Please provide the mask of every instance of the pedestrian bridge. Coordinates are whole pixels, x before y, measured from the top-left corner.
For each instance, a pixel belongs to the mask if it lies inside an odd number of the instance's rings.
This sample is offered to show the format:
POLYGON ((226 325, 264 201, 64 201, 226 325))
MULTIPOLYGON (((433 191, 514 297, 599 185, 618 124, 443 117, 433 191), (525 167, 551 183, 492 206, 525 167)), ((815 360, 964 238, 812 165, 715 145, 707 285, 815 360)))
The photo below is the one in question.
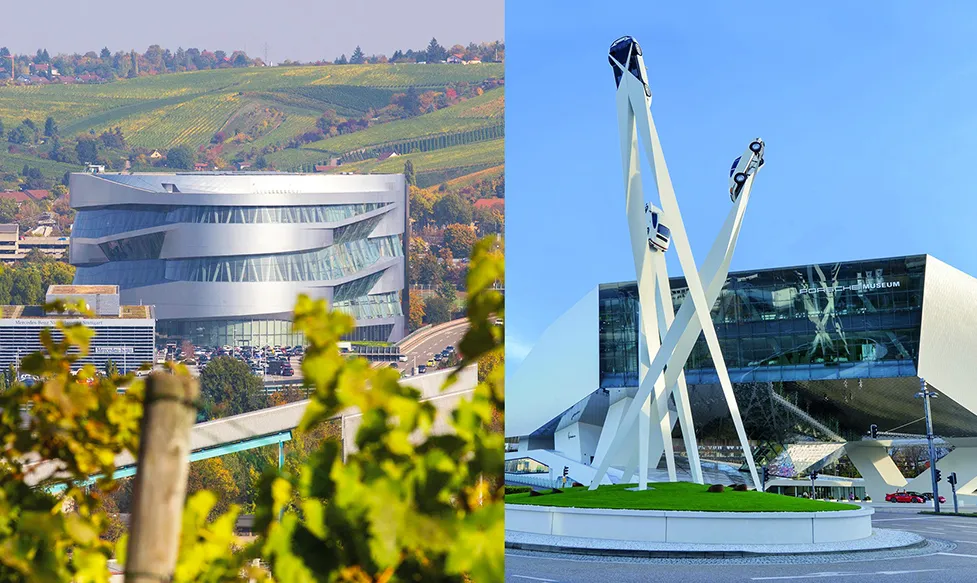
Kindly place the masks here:
MULTIPOLYGON (((190 441, 190 462, 197 461, 275 444, 279 444, 279 459, 281 464, 283 443, 292 440, 292 432, 299 424, 309 403, 307 399, 288 404, 196 424, 192 429, 190 441)), ((473 365, 461 370, 455 383, 442 393, 441 387, 454 369, 440 370, 432 373, 402 378, 399 382, 420 391, 422 401, 434 403, 437 411, 432 433, 443 434, 451 431, 451 413, 461 399, 471 397, 477 384, 477 368, 473 365)), ((355 436, 363 415, 357 408, 351 408, 331 418, 340 421, 344 457, 355 450, 355 436)), ((51 477, 58 471, 57 462, 43 461, 30 466, 25 481, 31 486, 51 477)), ((136 457, 126 452, 117 456, 114 478, 128 477, 136 474, 136 457)), ((65 485, 55 485, 48 489, 55 492, 65 489, 65 485)))

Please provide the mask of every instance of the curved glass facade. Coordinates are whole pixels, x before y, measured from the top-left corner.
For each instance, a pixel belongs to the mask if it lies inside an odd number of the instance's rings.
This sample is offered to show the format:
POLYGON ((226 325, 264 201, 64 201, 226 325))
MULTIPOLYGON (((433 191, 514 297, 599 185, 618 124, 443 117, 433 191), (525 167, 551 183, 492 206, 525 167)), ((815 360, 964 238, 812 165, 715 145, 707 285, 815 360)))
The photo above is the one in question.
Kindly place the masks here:
MULTIPOLYGON (((837 378, 845 367, 861 366, 863 376, 898 376, 913 372, 918 355, 925 256, 820 265, 763 271, 731 273, 711 313, 723 355, 734 381, 765 381, 772 372, 779 379, 807 380, 829 374, 837 378)), ((637 343, 638 307, 636 283, 601 285, 599 294, 600 316, 600 378, 602 388, 637 386, 637 343)), ((705 340, 700 336, 686 365, 688 382, 718 382, 705 340)), ((674 308, 677 313, 688 291, 683 278, 670 279, 674 308)))
MULTIPOLYGON (((309 252, 248 256, 163 260, 159 259, 114 261, 95 266, 77 266, 74 283, 79 284, 96 284, 111 281, 124 289, 175 281, 214 282, 265 282, 324 281, 346 277, 373 265, 382 259, 404 256, 399 234, 375 239, 364 239, 309 252)), ((112 252, 117 255, 139 257, 141 252, 149 252, 141 245, 138 250, 122 245, 112 252)), ((353 295, 345 290, 341 295, 343 299, 367 293, 374 284, 370 284, 362 293, 353 295)), ((122 241, 142 240, 138 237, 122 241)), ((162 233, 158 243, 162 245, 162 233)))
MULTIPOLYGON (((217 319, 213 320, 161 320, 157 322, 157 332, 162 342, 187 339, 196 346, 218 347, 223 346, 296 346, 305 344, 304 334, 293 330, 292 322, 287 320, 243 319, 217 319)), ((348 341, 387 341, 394 325, 390 324, 369 325, 358 325, 350 335, 343 337, 348 341)))
POLYGON ((232 282, 326 281, 348 276, 375 264, 382 258, 403 256, 399 235, 373 239, 362 239, 313 251, 270 255, 182 259, 166 261, 165 279, 171 281, 232 282))
MULTIPOLYGON (((385 206, 381 202, 352 204, 274 207, 239 206, 235 207, 219 206, 164 206, 122 205, 96 209, 82 209, 77 211, 72 231, 74 237, 97 238, 142 229, 180 223, 330 223, 349 219, 385 206)), ((363 237, 369 234, 371 227, 363 237)))
POLYGON ((403 307, 408 301, 405 240, 408 223, 408 189, 403 175, 326 176, 321 174, 253 173, 98 174, 73 173, 70 178, 75 216, 70 253, 76 284, 114 284, 120 287, 127 302, 155 305, 162 336, 212 345, 263 344, 295 345, 303 340, 289 324, 296 294, 305 289, 314 296, 331 298, 337 307, 357 316, 356 338, 389 341, 403 337, 406 323, 403 307), (376 289, 385 292, 374 298, 367 295, 376 289))

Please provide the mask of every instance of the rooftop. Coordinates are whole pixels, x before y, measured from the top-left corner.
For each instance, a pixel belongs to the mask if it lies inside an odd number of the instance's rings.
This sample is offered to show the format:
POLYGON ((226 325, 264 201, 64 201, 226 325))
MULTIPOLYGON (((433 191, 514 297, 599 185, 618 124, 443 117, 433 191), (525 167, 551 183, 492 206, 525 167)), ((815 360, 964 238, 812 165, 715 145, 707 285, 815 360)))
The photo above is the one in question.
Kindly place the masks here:
POLYGON ((118 315, 100 315, 84 316, 72 313, 60 313, 54 312, 48 313, 44 311, 42 306, 2 305, 0 309, 0 319, 44 319, 48 320, 75 319, 148 319, 155 318, 151 306, 142 305, 130 306, 121 306, 118 315))
POLYGON ((51 285, 48 290, 47 294, 60 295, 81 295, 110 294, 119 294, 119 287, 115 285, 51 285))

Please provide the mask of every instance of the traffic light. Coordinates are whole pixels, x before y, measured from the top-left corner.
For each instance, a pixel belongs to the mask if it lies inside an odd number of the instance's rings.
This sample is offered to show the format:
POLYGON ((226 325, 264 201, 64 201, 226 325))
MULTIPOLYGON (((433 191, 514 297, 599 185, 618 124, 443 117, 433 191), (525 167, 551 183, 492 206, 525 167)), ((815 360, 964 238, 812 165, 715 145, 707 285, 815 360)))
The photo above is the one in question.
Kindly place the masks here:
POLYGON ((763 467, 762 472, 762 479, 763 483, 766 483, 769 479, 769 468, 767 467, 763 467))
POLYGON ((955 486, 957 483, 957 477, 955 472, 951 472, 948 477, 948 483, 955 486))
POLYGON ((936 482, 940 482, 941 480, 941 472, 939 469, 935 469, 935 474, 936 482))
POLYGON ((567 479, 568 475, 569 470, 568 466, 564 466, 563 473, 563 477, 567 479))
POLYGON ((810 479, 813 481, 817 479, 819 474, 817 473, 819 472, 815 471, 810 473, 810 479))
POLYGON ((871 424, 870 427, 870 431, 869 431, 871 439, 877 439, 878 430, 878 426, 875 424, 871 424))

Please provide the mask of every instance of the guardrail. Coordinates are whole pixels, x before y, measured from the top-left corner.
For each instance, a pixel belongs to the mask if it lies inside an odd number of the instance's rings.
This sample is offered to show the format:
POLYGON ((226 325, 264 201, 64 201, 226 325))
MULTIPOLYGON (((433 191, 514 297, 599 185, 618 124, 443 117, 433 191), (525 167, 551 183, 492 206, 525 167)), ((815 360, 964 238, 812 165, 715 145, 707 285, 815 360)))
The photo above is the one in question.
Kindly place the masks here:
POLYGON ((536 476, 528 474, 505 473, 504 478, 505 483, 544 488, 558 488, 562 487, 561 480, 550 478, 548 474, 541 476, 536 476))

